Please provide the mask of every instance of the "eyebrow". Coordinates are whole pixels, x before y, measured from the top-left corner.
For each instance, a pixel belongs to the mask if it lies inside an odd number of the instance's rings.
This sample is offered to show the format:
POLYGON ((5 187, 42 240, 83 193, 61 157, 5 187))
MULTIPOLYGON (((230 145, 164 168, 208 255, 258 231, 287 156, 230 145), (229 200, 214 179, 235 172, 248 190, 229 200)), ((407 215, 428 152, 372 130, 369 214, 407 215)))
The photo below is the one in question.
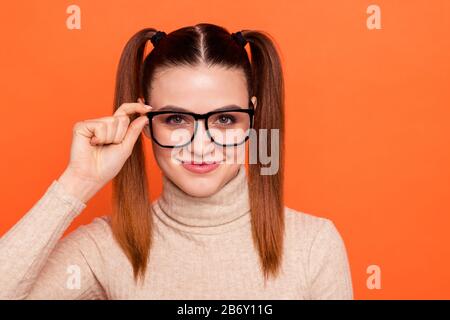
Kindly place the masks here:
MULTIPOLYGON (((184 108, 172 105, 166 105, 154 111, 172 111, 187 112, 191 112, 193 111, 184 108)), ((239 109, 244 109, 240 106, 236 105, 227 105, 222 107, 214 109, 208 112, 227 110, 232 109, 232 110, 239 109)))

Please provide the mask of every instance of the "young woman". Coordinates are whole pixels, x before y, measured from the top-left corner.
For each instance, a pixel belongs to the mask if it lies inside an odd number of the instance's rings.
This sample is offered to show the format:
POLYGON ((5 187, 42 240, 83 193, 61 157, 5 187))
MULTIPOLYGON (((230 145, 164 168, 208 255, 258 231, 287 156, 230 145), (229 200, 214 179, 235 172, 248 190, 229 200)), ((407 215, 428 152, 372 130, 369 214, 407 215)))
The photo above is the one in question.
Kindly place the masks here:
POLYGON ((231 34, 222 27, 204 23, 167 33, 148 28, 138 31, 127 43, 121 56, 117 74, 114 115, 80 122, 74 125, 70 161, 64 173, 51 184, 44 195, 14 227, 2 237, 0 245, 0 297, 11 299, 353 299, 352 284, 346 251, 342 238, 330 220, 291 209, 283 205, 284 87, 280 58, 273 40, 266 32, 246 30, 231 34), (75 217, 81 213, 89 200, 111 179, 113 184, 113 210, 111 215, 97 218, 61 239, 63 233, 75 217), (260 160, 246 164, 236 160, 248 154, 246 148, 251 131, 258 142, 271 129, 280 132, 276 139, 268 138, 267 149, 277 143, 279 166, 270 174, 262 174, 263 165, 260 160), (154 156, 163 174, 163 193, 154 203, 149 201, 142 132, 151 144, 154 156), (155 47, 144 57, 146 45, 150 40, 155 47), (251 59, 245 48, 249 43, 251 59))

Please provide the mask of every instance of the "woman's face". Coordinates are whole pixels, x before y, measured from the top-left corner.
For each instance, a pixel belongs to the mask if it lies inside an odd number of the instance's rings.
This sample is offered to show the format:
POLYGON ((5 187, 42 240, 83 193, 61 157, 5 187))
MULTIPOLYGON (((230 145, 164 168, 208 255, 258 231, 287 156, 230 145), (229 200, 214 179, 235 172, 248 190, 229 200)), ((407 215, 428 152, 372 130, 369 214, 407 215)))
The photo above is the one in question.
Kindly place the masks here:
MULTIPOLYGON (((246 81, 243 71, 234 69, 228 69, 218 66, 209 67, 202 65, 196 67, 173 67, 164 69, 155 75, 150 92, 151 100, 147 103, 153 107, 152 111, 157 111, 164 107, 171 106, 179 107, 191 112, 202 114, 226 106, 235 105, 245 109, 249 107, 249 100, 246 81)), ((185 192, 193 196, 202 197, 212 195, 220 189, 231 179, 236 176, 240 166, 245 159, 246 143, 237 146, 223 147, 211 141, 205 130, 204 120, 199 120, 197 130, 193 141, 188 145, 177 148, 165 148, 160 146, 152 140, 152 145, 155 158, 164 175, 185 192), (181 162, 218 162, 219 164, 211 171, 200 173, 181 162)), ((144 130, 145 136, 151 138, 148 124, 144 130)), ((252 97, 253 104, 256 108, 256 97, 252 97)))

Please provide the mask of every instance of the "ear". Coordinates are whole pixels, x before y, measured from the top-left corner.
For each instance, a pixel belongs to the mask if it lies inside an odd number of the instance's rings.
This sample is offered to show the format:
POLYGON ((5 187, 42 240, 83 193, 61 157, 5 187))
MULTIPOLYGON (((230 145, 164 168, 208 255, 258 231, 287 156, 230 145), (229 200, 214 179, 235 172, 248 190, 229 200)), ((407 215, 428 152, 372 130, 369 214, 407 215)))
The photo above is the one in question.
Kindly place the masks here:
POLYGON ((143 129, 143 131, 145 135, 146 137, 147 135, 147 138, 151 139, 150 129, 148 124, 146 124, 143 129))
POLYGON ((251 99, 255 109, 256 109, 257 105, 257 100, 256 96, 253 96, 251 99))

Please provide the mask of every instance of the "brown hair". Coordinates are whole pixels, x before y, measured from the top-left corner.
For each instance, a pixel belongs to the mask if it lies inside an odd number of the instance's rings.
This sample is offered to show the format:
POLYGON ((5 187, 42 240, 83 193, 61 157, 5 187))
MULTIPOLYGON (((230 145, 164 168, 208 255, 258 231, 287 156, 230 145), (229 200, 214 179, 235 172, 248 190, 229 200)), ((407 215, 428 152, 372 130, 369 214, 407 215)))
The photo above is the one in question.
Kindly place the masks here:
MULTIPOLYGON (((247 81, 249 97, 257 96, 257 107, 255 111, 254 125, 257 141, 259 141, 259 129, 279 129, 279 144, 279 171, 273 175, 261 175, 260 171, 263 166, 258 159, 257 164, 249 163, 249 172, 248 176, 253 240, 259 254, 261 270, 266 281, 270 275, 276 276, 280 270, 283 252, 284 226, 283 178, 284 174, 284 84, 281 63, 275 44, 270 35, 263 31, 241 30, 242 34, 249 43, 251 60, 245 48, 238 44, 226 29, 213 24, 204 23, 178 29, 168 34, 144 57, 146 46, 157 30, 152 28, 145 28, 134 34, 126 44, 121 55, 117 73, 114 103, 114 112, 122 103, 136 102, 139 97, 144 97, 145 102, 149 101, 150 85, 156 71, 173 66, 195 66, 201 63, 223 66, 243 70, 247 81)), ((130 156, 119 173, 113 180, 113 209, 111 223, 114 237, 130 261, 133 268, 135 281, 144 277, 148 263, 152 241, 152 218, 148 192, 147 176, 145 168, 145 158, 141 136, 137 141, 130 156)), ((271 150, 270 133, 267 138, 268 150, 271 150)))

